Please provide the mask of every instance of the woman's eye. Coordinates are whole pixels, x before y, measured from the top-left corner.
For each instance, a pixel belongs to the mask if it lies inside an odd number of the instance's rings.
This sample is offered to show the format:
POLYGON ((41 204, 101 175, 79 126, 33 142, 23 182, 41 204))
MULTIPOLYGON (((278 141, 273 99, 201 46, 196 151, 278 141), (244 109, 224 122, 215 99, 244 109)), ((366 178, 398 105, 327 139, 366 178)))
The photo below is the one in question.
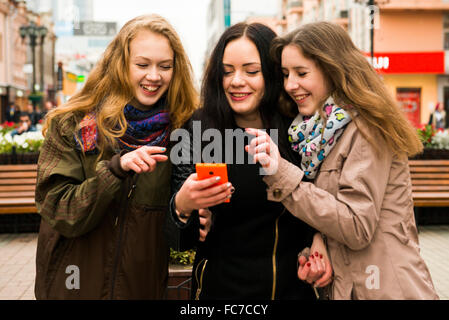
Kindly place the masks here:
POLYGON ((299 72, 298 71, 298 75, 301 77, 303 77, 308 73, 306 72, 301 72, 303 73, 299 72))
POLYGON ((162 65, 161 68, 165 70, 168 70, 172 68, 172 66, 170 65, 162 65))
POLYGON ((232 73, 232 71, 228 71, 224 70, 223 73, 224 75, 228 75, 232 73))
POLYGON ((145 64, 136 64, 138 67, 143 68, 147 67, 149 65, 145 64))
POLYGON ((248 74, 253 75, 254 75, 260 72, 260 70, 256 70, 254 71, 247 71, 248 74))
POLYGON ((289 76, 289 74, 287 73, 283 73, 283 77, 285 78, 288 78, 289 76))

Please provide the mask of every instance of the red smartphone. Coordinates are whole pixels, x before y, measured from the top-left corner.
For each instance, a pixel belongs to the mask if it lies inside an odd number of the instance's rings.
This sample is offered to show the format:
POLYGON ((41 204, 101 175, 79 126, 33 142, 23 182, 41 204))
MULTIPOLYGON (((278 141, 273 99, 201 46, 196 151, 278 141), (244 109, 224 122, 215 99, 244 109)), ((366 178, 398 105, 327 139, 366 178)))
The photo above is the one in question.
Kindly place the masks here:
MULTIPOLYGON (((214 176, 218 176, 222 179, 215 184, 211 187, 223 184, 228 183, 227 166, 225 163, 196 163, 196 172, 199 180, 210 178, 214 176)), ((228 199, 224 201, 228 203, 229 203, 231 199, 228 199)))

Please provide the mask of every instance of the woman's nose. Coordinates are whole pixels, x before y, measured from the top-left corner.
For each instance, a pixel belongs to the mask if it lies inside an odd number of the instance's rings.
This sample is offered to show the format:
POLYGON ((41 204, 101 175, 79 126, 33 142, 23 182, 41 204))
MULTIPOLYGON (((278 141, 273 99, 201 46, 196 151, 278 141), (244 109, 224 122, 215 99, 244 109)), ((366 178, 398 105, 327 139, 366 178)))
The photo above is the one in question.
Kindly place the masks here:
POLYGON ((152 81, 159 81, 161 79, 161 75, 159 73, 156 68, 152 68, 147 72, 146 77, 146 79, 152 81))
POLYGON ((236 72, 231 81, 231 85, 234 86, 241 86, 245 85, 245 83, 239 72, 236 72))
POLYGON ((284 87, 286 91, 290 91, 298 89, 299 85, 297 81, 290 76, 284 80, 284 87))

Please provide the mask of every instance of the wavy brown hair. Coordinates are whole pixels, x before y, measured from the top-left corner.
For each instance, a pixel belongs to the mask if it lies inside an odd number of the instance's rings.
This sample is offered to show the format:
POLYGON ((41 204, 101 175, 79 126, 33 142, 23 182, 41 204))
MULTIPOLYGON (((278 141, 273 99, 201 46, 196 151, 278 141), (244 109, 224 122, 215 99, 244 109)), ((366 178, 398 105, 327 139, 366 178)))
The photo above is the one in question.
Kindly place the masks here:
MULTIPOLYGON (((286 45, 295 45, 300 49, 305 57, 314 61, 328 79, 331 87, 332 95, 337 104, 344 108, 348 105, 352 106, 361 118, 380 132, 391 151, 397 155, 405 154, 411 156, 421 152, 423 148, 416 131, 412 126, 381 79, 362 52, 354 45, 347 32, 341 26, 328 22, 317 22, 304 25, 284 36, 276 38, 273 42, 271 52, 276 61, 280 65, 282 50, 286 45)), ((288 108, 290 112, 298 113, 297 105, 290 99, 288 99, 288 108)), ((366 139, 378 150, 378 145, 371 139, 366 139)), ((363 135, 367 138, 363 128, 359 128, 363 135)))
POLYGON ((56 116, 61 123, 74 116, 81 116, 93 110, 96 110, 97 127, 99 138, 98 146, 101 154, 107 145, 115 146, 117 137, 122 137, 128 127, 124 114, 124 107, 133 99, 134 95, 129 78, 129 66, 130 44, 140 30, 148 30, 166 36, 174 52, 174 67, 172 79, 166 94, 172 129, 178 128, 191 117, 198 104, 198 93, 194 86, 192 68, 179 37, 174 29, 167 20, 155 14, 136 17, 125 24, 106 49, 102 57, 90 73, 83 88, 78 92, 64 105, 53 110, 47 115, 43 128, 44 136, 51 122, 56 116))

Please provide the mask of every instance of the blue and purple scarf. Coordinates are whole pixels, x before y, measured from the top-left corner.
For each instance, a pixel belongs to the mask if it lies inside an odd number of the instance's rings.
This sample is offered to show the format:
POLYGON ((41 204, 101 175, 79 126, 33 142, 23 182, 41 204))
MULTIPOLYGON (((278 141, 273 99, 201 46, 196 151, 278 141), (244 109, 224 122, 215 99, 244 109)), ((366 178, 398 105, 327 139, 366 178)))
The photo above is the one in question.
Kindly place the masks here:
MULTIPOLYGON (((158 103, 158 105, 147 111, 143 111, 136 108, 129 104, 125 106, 124 111, 125 116, 128 125, 125 134, 121 137, 117 139, 119 144, 120 150, 127 150, 132 151, 144 146, 155 146, 166 147, 169 141, 170 121, 169 114, 165 109, 165 103, 158 103)), ((84 150, 85 153, 91 153, 96 151, 97 147, 97 141, 98 137, 95 110, 84 116, 80 123, 80 128, 77 133, 76 143, 79 150, 84 150)))

